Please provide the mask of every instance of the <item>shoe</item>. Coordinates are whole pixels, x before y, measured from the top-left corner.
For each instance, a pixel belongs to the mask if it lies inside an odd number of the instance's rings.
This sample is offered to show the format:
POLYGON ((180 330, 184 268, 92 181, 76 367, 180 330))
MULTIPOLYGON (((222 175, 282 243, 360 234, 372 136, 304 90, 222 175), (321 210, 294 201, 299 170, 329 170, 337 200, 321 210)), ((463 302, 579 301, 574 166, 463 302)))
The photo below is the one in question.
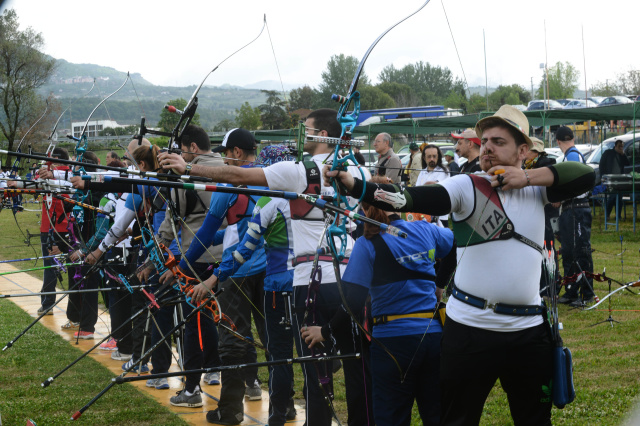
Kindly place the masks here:
POLYGON ((155 389, 160 390, 165 389, 169 389, 169 385, 168 380, 167 378, 158 378, 156 379, 150 379, 146 381, 146 386, 149 387, 155 387, 155 389))
POLYGON ((61 326, 61 329, 65 330, 78 329, 79 327, 79 322, 68 321, 68 322, 61 326))
POLYGON ((104 350, 114 351, 118 349, 117 346, 117 341, 113 338, 109 338, 107 341, 102 343, 99 347, 99 349, 104 350))
POLYGON ((285 414, 285 418, 288 422, 289 421, 295 420, 297 415, 297 411, 295 407, 293 399, 290 399, 285 414))
POLYGON ((132 357, 130 360, 122 365, 122 370, 125 371, 129 370, 132 373, 146 374, 149 373, 149 369, 146 363, 141 365, 142 366, 138 365, 138 361, 134 361, 132 357), (137 365, 133 368, 131 368, 135 365, 137 365))
POLYGON ((46 309, 42 307, 37 309, 37 314, 39 316, 43 314, 47 315, 52 315, 54 314, 53 309, 46 309), (46 314, 45 313, 46 311, 46 314))
POLYGON ((247 386, 245 390, 245 397, 246 397, 251 401, 261 400, 262 398, 262 391, 260 386, 258 382, 256 380, 252 386, 247 386))
POLYGON ((570 303, 569 306, 574 307, 583 307, 593 302, 594 302, 594 298, 591 298, 583 300, 578 299, 570 303))
POLYGON ((111 359, 119 361, 128 361, 131 359, 132 355, 133 354, 124 354, 119 351, 120 350, 116 350, 112 353, 111 358, 111 359))
POLYGON ((206 419, 208 423, 223 425, 239 425, 244 418, 244 413, 239 413, 234 416, 223 416, 218 408, 214 410, 210 411, 206 414, 206 419))
POLYGON ((576 297, 567 296, 566 292, 565 295, 564 295, 558 299, 558 303, 565 304, 569 304, 573 302, 578 300, 578 298, 576 297))
POLYGON ((85 340, 94 339, 94 334, 93 332, 83 331, 78 331, 74 333, 74 338, 85 339, 85 340))
POLYGON ((220 373, 218 372, 212 372, 210 373, 206 373, 203 378, 203 380, 206 384, 211 385, 220 385, 220 373))
POLYGON ((198 407, 202 407, 203 404, 201 395, 199 391, 196 392, 190 396, 187 395, 185 390, 181 390, 174 396, 170 398, 170 404, 176 406, 196 408, 198 407))

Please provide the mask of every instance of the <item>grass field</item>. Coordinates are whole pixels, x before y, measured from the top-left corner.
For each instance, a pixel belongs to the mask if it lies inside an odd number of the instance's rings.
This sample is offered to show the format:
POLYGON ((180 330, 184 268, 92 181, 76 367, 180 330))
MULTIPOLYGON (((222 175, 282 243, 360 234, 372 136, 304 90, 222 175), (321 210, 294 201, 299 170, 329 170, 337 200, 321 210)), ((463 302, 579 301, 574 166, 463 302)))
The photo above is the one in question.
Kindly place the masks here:
MULTIPOLYGON (((561 305, 559 315, 564 327, 562 335, 574 358, 574 377, 577 395, 576 401, 562 410, 553 409, 553 423, 567 425, 619 425, 632 410, 640 390, 640 330, 640 297, 623 291, 612 297, 613 318, 622 322, 611 327, 608 323, 593 325, 608 318, 607 301, 594 311, 583 312, 561 305)), ((71 415, 101 389, 111 374, 93 360, 84 360, 78 368, 72 369, 58 389, 41 390, 40 383, 44 374, 50 373, 48 366, 63 367, 80 353, 44 327, 38 326, 28 333, 19 344, 6 353, 0 353, 0 414, 5 424, 24 424, 29 417, 43 425, 66 423, 71 415)), ((622 232, 604 231, 600 209, 593 220, 592 237, 594 272, 601 272, 605 266, 608 276, 620 281, 637 280, 640 269, 640 238, 631 231, 631 211, 628 207, 629 216, 622 224, 622 232)), ((180 420, 132 387, 122 386, 116 391, 110 392, 83 416, 84 424, 182 424, 180 420)), ((25 245, 10 211, 5 210, 0 216, 0 259, 33 257, 33 250, 25 245)), ((10 340, 30 322, 30 317, 7 301, 0 301, 0 345, 10 340)), ((481 425, 512 425, 505 394, 497 384, 487 401, 481 425)), ((23 211, 16 216, 23 231, 38 232, 39 213, 23 211)), ((343 376, 339 373, 336 379, 336 408, 344 423, 346 418, 343 376)), ((296 371, 296 399, 301 400, 302 382, 298 367, 296 371)), ((608 293, 607 283, 594 283, 596 292, 601 298, 608 293)), ((266 383, 266 371, 261 371, 260 378, 266 383)), ((414 409, 414 424, 421 424, 414 409)), ((38 239, 32 240, 39 253, 38 239)), ((33 267, 32 262, 19 267, 33 267)))

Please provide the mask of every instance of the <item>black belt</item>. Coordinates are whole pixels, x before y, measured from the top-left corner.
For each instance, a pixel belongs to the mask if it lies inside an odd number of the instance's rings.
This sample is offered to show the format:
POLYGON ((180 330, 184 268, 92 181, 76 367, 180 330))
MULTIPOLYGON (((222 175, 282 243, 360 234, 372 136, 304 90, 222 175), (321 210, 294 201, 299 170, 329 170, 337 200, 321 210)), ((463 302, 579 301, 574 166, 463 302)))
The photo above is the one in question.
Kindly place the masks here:
MULTIPOLYGON (((303 255, 295 257, 292 261, 292 266, 296 267, 296 265, 309 262, 313 262, 315 259, 315 255, 303 255)), ((332 262, 333 260, 333 256, 325 255, 320 255, 317 260, 321 261, 332 262)), ((348 264, 348 257, 346 257, 339 262, 341 264, 348 264)))
POLYGON ((518 316, 528 316, 541 315, 545 308, 541 305, 513 305, 501 303, 491 304, 484 299, 476 296, 474 296, 459 289, 453 284, 452 296, 456 299, 464 303, 479 309, 491 309, 498 314, 518 316))
POLYGON ((577 201, 575 200, 569 200, 571 201, 566 201, 562 203, 562 207, 564 211, 566 209, 579 208, 590 208, 590 203, 586 200, 581 200, 577 201))

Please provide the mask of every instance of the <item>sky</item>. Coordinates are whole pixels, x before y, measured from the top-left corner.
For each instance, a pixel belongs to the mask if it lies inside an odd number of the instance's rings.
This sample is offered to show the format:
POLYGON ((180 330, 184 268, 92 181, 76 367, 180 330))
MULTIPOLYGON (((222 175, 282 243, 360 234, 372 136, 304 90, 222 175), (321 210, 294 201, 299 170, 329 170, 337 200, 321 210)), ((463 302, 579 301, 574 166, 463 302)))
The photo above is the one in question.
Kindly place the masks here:
MULTIPOLYGON (((116 0, 104 1, 82 0, 5 0, 3 7, 16 9, 22 29, 30 26, 45 38, 44 53, 75 63, 91 63, 138 73, 155 85, 180 86, 197 85, 224 58, 256 37, 262 27, 265 13, 268 27, 255 42, 226 61, 207 79, 206 84, 217 86, 228 84, 243 86, 266 80, 283 81, 289 88, 307 84, 316 88, 321 82, 321 74, 331 56, 342 53, 360 58, 383 31, 421 6, 425 0, 382 1, 374 0, 325 0, 316 3, 285 0, 200 0, 164 1, 116 0)), ((484 31, 486 43, 486 65, 488 86, 518 84, 530 90, 532 81, 536 88, 542 76, 541 64, 568 61, 580 71, 579 89, 584 89, 586 68, 587 85, 615 80, 618 74, 640 69, 640 55, 634 54, 637 27, 627 17, 639 15, 640 4, 632 1, 610 0, 605 3, 573 0, 485 0, 431 0, 421 11, 389 32, 372 51, 364 70, 375 84, 382 69, 390 63, 397 67, 421 61, 448 68, 458 77, 463 78, 463 71, 469 86, 485 85, 484 31), (584 57, 582 38, 584 29, 584 57)))

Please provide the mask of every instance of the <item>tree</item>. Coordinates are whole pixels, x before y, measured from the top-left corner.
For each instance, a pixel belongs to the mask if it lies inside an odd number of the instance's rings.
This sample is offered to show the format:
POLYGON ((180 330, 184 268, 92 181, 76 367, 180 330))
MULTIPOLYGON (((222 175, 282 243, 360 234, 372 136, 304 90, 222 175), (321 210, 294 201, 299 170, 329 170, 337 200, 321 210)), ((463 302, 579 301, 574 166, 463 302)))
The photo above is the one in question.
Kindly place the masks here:
MULTIPOLYGON (((158 127, 160 127, 162 131, 167 132, 171 132, 175 127, 178 123, 180 119, 180 115, 176 113, 170 113, 167 109, 163 109, 160 115, 160 119, 158 123, 158 127)), ((187 104, 186 100, 182 98, 169 100, 168 105, 174 106, 175 108, 183 111, 187 104)), ((191 120, 191 124, 200 126, 200 115, 196 112, 191 120)))
POLYGON ((395 102, 397 107, 413 107, 419 105, 419 101, 413 89, 408 85, 395 82, 384 82, 377 85, 376 87, 388 94, 395 102))
POLYGON ((480 94, 476 93, 470 96, 467 111, 469 114, 481 112, 487 110, 486 97, 480 94))
POLYGON ((392 98, 386 93, 377 87, 365 85, 359 88, 361 99, 361 109, 366 110, 379 109, 392 108, 396 107, 396 104, 392 98))
POLYGON ((237 126, 249 130, 254 130, 259 129, 262 125, 260 109, 256 108, 252 108, 248 102, 246 102, 239 108, 241 109, 236 109, 236 119, 235 121, 237 126))
POLYGON ((620 90, 619 94, 628 95, 636 95, 640 94, 640 71, 636 70, 630 70, 625 74, 618 74, 618 86, 620 90))
MULTIPOLYGON (((578 88, 578 81, 580 73, 570 62, 557 62, 555 65, 548 69, 548 99, 557 99, 572 98, 575 92, 578 88)), ((542 99, 546 90, 546 82, 543 74, 537 93, 537 96, 542 99)))
POLYGON ((397 69, 392 65, 385 67, 379 75, 379 80, 383 83, 390 83, 394 82, 406 85, 410 87, 416 95, 420 104, 423 105, 442 103, 449 95, 451 91, 459 91, 464 89, 464 85, 459 79, 455 79, 451 71, 447 67, 432 66, 431 64, 420 61, 416 63, 404 66, 402 69, 397 69))
POLYGON ((235 121, 228 119, 224 119, 220 121, 213 127, 213 132, 220 132, 224 131, 225 133, 236 126, 235 121))
POLYGON ((36 93, 36 89, 45 84, 55 70, 55 59, 49 58, 40 51, 44 44, 44 40, 41 34, 36 32, 30 27, 23 31, 19 31, 19 24, 16 12, 11 9, 6 9, 0 17, 0 101, 2 105, 0 115, 0 129, 8 142, 8 150, 13 150, 13 144, 20 131, 26 131, 30 126, 31 122, 37 119, 44 110, 44 101, 36 93))
POLYGON ((267 95, 266 103, 259 106, 258 107, 261 113, 261 120, 265 128, 269 130, 286 128, 290 127, 290 120, 284 108, 286 104, 284 101, 279 98, 277 90, 261 90, 261 92, 267 95))
POLYGON ((99 136, 105 136, 107 137, 112 136, 133 135, 137 133, 139 128, 137 125, 128 125, 124 127, 118 127, 114 128, 108 127, 104 128, 103 130, 99 132, 99 136))
POLYGON ((505 104, 514 105, 527 105, 530 100, 530 93, 523 87, 517 84, 507 85, 501 85, 493 92, 489 96, 489 101, 490 109, 495 111, 505 104))
MULTIPOLYGON (((322 95, 321 103, 328 107, 332 101, 331 94, 345 95, 352 81, 359 64, 359 60, 352 56, 341 55, 333 55, 328 62, 326 70, 321 73, 322 81, 319 87, 319 91, 322 95)), ((363 71, 358 82, 358 88, 369 85, 369 79, 363 71)))
POLYGON ((300 109, 314 109, 314 104, 316 103, 319 93, 308 85, 303 86, 292 90, 289 95, 289 99, 290 109, 293 111, 300 109))
POLYGON ((594 85, 590 88, 589 95, 606 97, 618 95, 620 92, 618 86, 615 84, 609 84, 608 81, 605 83, 599 82, 594 85))

